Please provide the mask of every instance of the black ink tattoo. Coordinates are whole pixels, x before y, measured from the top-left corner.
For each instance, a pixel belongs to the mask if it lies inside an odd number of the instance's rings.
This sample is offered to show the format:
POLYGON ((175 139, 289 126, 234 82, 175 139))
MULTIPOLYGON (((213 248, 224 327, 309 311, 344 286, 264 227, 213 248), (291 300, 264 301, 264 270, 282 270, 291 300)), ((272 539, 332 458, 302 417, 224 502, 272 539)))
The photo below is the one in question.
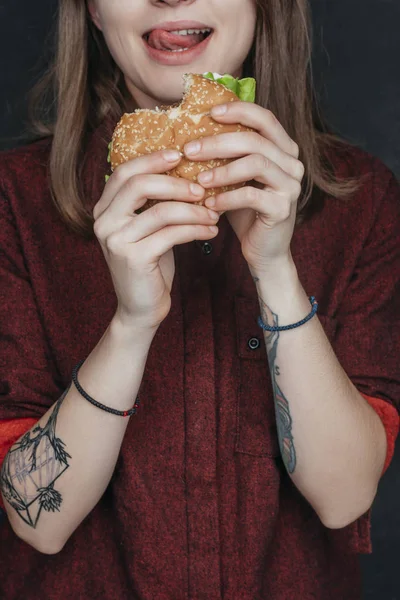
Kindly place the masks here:
POLYGON ((60 438, 56 437, 55 431, 57 418, 60 407, 69 389, 69 387, 58 401, 47 423, 43 428, 39 424, 32 430, 27 432, 9 451, 4 460, 1 471, 0 483, 3 495, 25 523, 36 528, 42 510, 49 512, 59 511, 62 503, 62 496, 54 487, 55 482, 69 467, 68 459, 72 458, 65 450, 65 444, 60 438))
MULTIPOLYGON (((275 332, 263 331, 266 339, 267 352, 271 375, 275 405, 278 436, 281 454, 285 465, 290 475, 295 471, 296 463, 296 455, 292 432, 292 419, 290 413, 288 401, 277 382, 276 377, 280 375, 280 370, 278 365, 276 365, 277 349, 279 337, 279 332, 275 332)), ((260 303, 263 321, 268 324, 268 316, 272 317, 272 326, 278 326, 278 317, 266 304, 260 297, 260 303)))

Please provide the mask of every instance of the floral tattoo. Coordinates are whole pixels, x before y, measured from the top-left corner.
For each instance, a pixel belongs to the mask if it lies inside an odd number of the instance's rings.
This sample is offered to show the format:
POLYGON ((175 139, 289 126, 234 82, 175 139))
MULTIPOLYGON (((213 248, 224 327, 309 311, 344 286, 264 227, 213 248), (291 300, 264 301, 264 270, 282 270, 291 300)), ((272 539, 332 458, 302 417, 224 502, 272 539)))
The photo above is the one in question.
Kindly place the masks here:
POLYGON ((73 458, 65 451, 65 444, 55 433, 57 418, 60 407, 68 391, 69 387, 57 402, 53 411, 44 427, 38 425, 24 435, 10 450, 6 456, 1 469, 0 482, 2 492, 6 500, 16 511, 22 520, 30 526, 36 528, 42 510, 49 512, 59 511, 62 503, 62 496, 54 487, 55 482, 69 467, 68 459, 73 458))
MULTIPOLYGON (((296 465, 296 455, 292 431, 293 424, 288 400, 282 391, 277 379, 280 375, 280 367, 276 364, 279 335, 279 331, 270 332, 264 330, 264 335, 266 343, 268 360, 270 369, 274 398, 278 436, 281 454, 282 458, 287 470, 291 474, 295 471, 296 465)), ((261 316, 264 323, 274 327, 278 325, 278 317, 259 296, 261 311, 261 316)), ((255 284, 260 280, 256 277, 254 277, 255 284)))

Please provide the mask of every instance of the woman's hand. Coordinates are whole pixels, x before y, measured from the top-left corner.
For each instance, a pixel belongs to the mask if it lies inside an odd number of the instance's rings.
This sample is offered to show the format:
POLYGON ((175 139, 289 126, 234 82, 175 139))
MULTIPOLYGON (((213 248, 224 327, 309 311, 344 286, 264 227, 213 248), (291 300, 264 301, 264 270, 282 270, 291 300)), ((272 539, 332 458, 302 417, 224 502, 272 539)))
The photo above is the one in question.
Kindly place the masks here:
POLYGON ((199 151, 193 154, 188 152, 192 143, 185 145, 184 152, 191 160, 202 161, 218 158, 242 157, 224 166, 201 173, 198 177, 198 182, 205 188, 222 186, 243 182, 256 182, 257 187, 250 185, 207 199, 205 205, 217 211, 227 211, 227 218, 241 243, 242 253, 252 271, 260 273, 290 256, 290 244, 295 224, 297 203, 301 190, 301 183, 304 173, 303 164, 298 160, 299 150, 297 145, 289 136, 271 112, 253 103, 236 101, 225 105, 227 110, 223 115, 218 115, 215 106, 210 115, 217 121, 223 123, 240 123, 257 131, 220 134, 199 140, 199 151))
POLYGON ((210 226, 214 226, 220 216, 203 206, 190 204, 204 197, 204 188, 188 181, 163 174, 177 165, 182 158, 178 153, 178 159, 168 162, 166 158, 169 152, 161 151, 134 159, 118 167, 110 177, 100 199, 93 210, 95 234, 100 243, 111 274, 118 301, 117 317, 125 324, 147 329, 156 329, 169 312, 171 304, 170 294, 175 270, 172 246, 196 240, 214 238, 219 229, 210 232, 210 226), (179 201, 161 202, 139 214, 133 213, 150 199, 173 199, 179 201))

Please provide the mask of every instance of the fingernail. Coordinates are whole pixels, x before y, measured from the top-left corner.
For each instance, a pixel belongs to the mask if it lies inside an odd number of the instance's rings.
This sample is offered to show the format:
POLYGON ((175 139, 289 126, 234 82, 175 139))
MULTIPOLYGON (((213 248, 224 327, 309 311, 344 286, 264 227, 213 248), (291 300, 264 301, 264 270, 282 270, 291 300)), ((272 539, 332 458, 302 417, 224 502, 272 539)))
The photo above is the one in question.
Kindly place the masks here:
POLYGON ((190 185, 190 189, 193 194, 197 196, 202 196, 204 193, 204 188, 196 184, 192 183, 190 185))
POLYGON ((210 197, 206 199, 205 204, 208 208, 209 207, 215 206, 216 202, 215 198, 214 197, 210 197))
POLYGON ((215 211, 211 210, 208 210, 208 212, 210 216, 212 219, 216 219, 219 218, 219 214, 215 211))
POLYGON ((200 142, 195 141, 185 145, 184 149, 186 154, 191 154, 189 155, 195 154, 199 151, 201 146, 200 142))
POLYGON ((180 158, 181 157, 181 153, 176 150, 168 150, 163 153, 163 158, 169 162, 174 162, 180 158))
POLYGON ((214 115, 212 114, 219 116, 225 114, 227 111, 227 106, 225 105, 217 105, 219 106, 214 106, 211 111, 211 115, 214 115))
POLYGON ((198 181, 201 183, 208 183, 212 180, 213 176, 213 175, 212 171, 206 171, 208 172, 203 172, 198 175, 198 181))

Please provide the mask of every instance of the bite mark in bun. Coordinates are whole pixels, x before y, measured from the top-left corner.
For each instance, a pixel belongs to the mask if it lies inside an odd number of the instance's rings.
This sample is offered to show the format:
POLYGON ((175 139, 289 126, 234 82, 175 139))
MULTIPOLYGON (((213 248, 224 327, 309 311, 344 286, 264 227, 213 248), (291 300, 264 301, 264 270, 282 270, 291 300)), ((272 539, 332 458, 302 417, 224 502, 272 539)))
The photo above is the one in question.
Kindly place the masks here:
MULTIPOLYGON (((164 174, 197 182, 197 176, 201 172, 230 163, 236 159, 215 159, 208 161, 190 161, 183 153, 183 146, 190 141, 227 132, 254 131, 254 129, 238 124, 222 124, 211 118, 210 111, 213 106, 241 100, 237 94, 223 84, 210 78, 214 74, 204 75, 189 73, 183 75, 184 85, 184 95, 180 104, 163 109, 157 107, 156 110, 138 109, 131 113, 125 113, 115 128, 110 146, 109 159, 112 171, 121 164, 129 160, 157 151, 167 149, 178 149, 184 157, 177 166, 164 174)), ((238 184, 206 189, 203 198, 194 204, 203 205, 206 199, 219 193, 234 190, 244 186, 244 182, 238 184)), ((164 200, 149 199, 138 213, 164 200)), ((240 81, 255 81, 249 79, 240 81)), ((224 76, 225 80, 231 76, 224 76)), ((236 83, 236 79, 230 78, 236 83)))

